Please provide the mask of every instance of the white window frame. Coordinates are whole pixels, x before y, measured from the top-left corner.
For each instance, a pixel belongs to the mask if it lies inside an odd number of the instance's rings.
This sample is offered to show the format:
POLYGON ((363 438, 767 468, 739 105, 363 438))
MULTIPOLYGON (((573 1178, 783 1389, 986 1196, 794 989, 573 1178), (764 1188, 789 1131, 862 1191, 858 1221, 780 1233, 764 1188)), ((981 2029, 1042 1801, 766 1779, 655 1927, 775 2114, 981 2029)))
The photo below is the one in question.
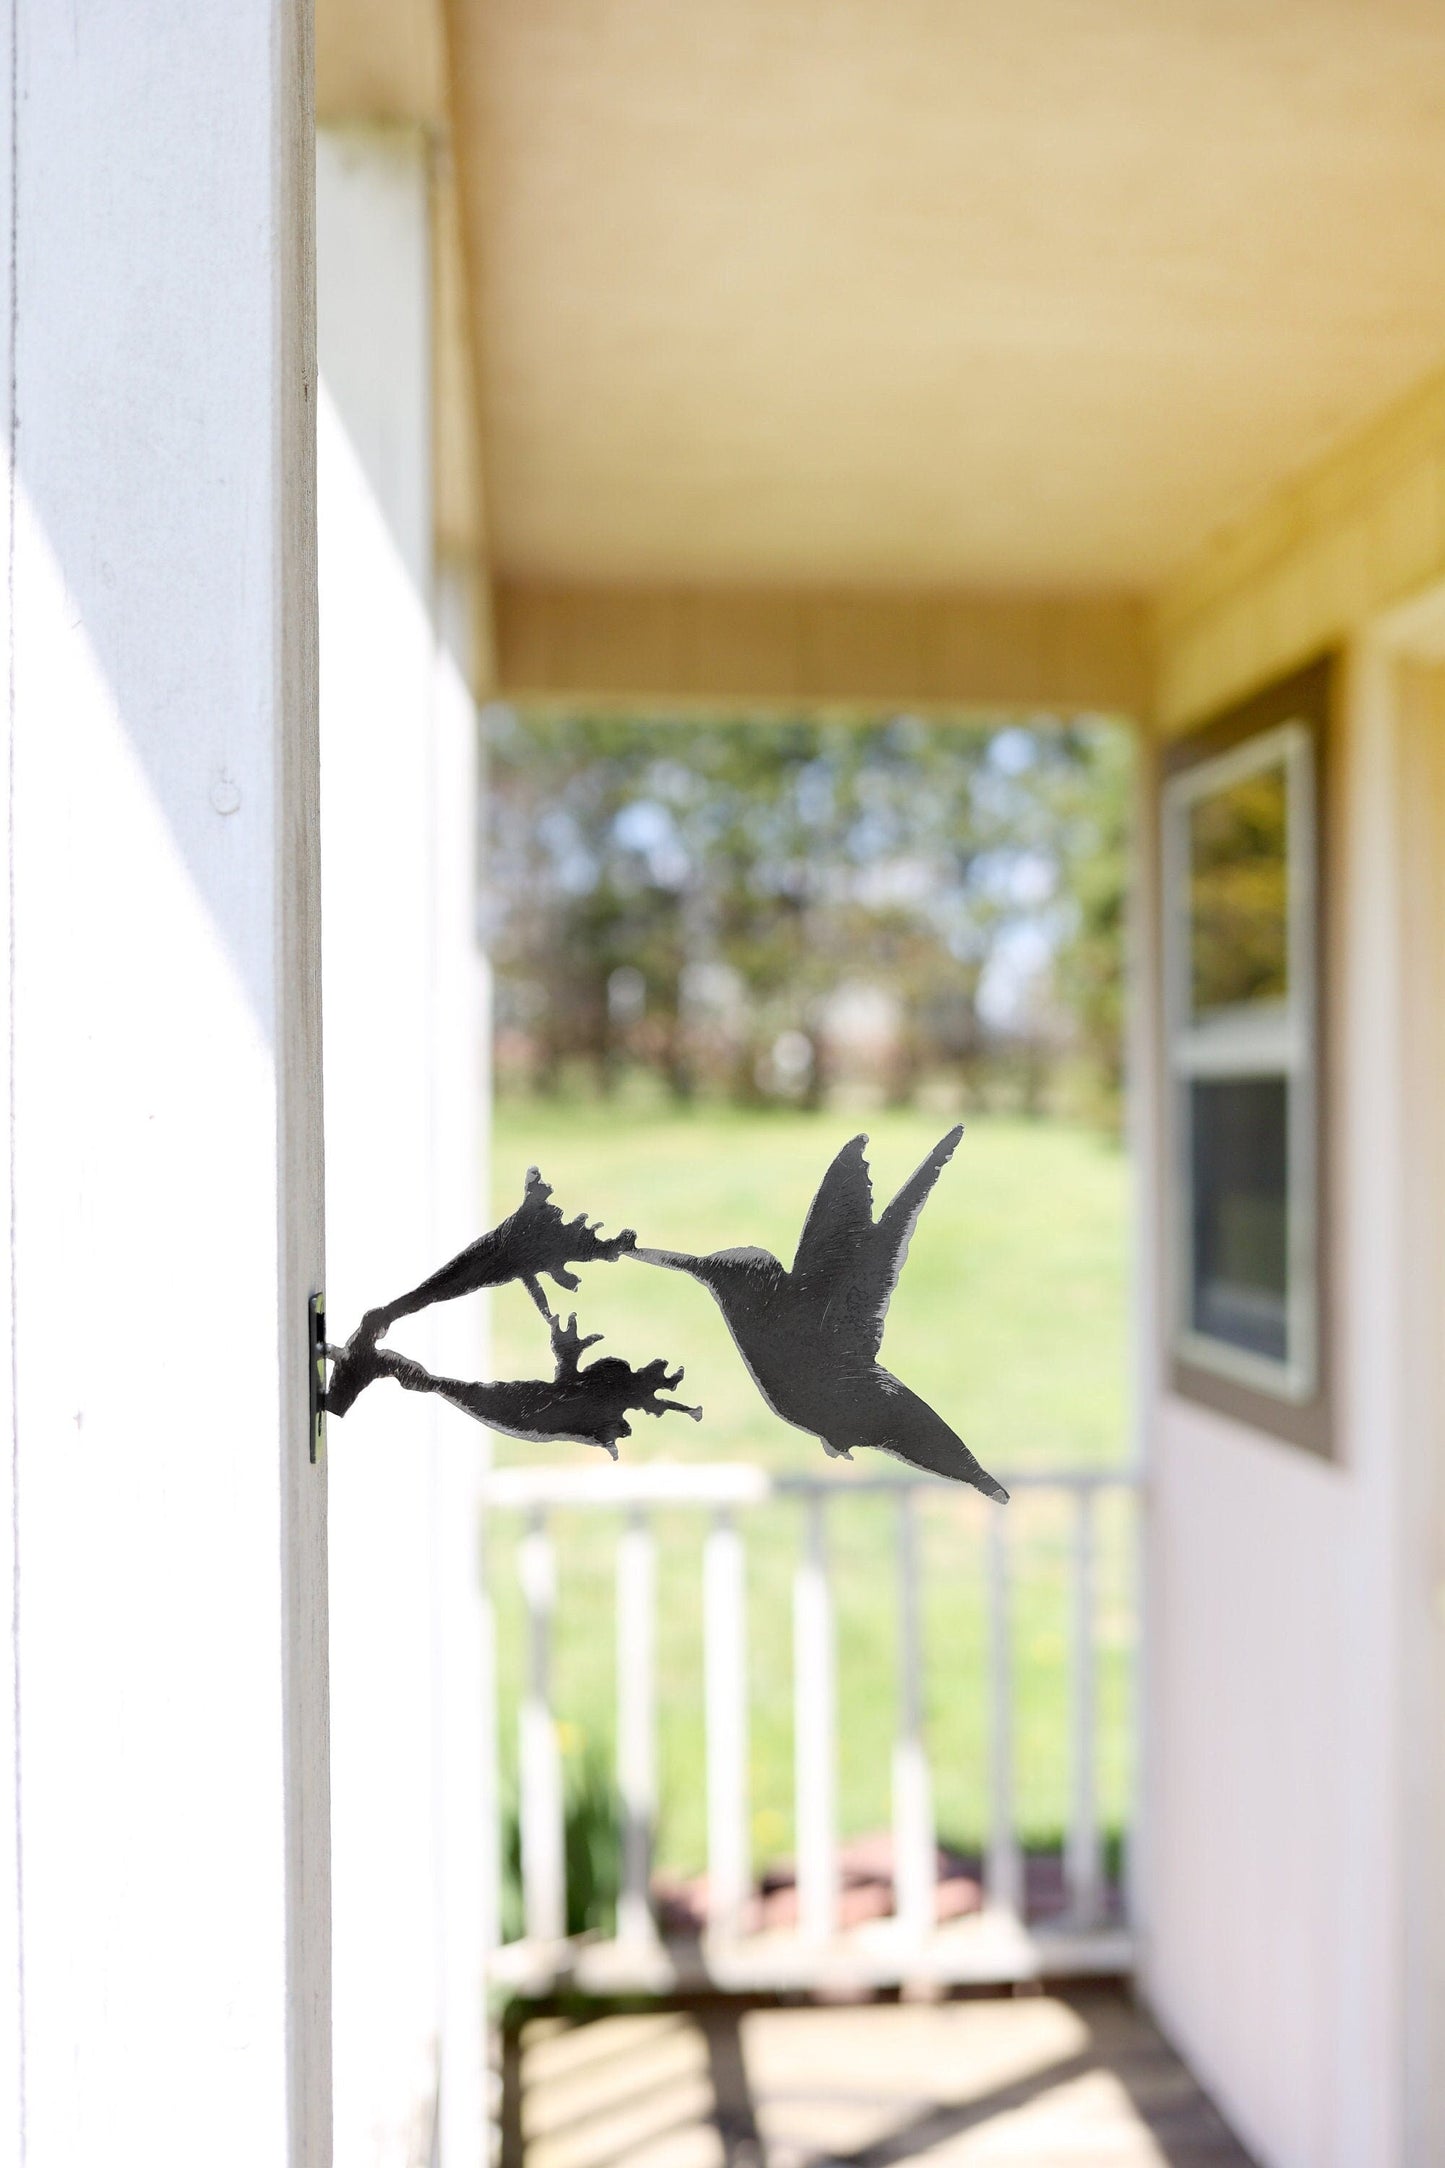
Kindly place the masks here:
POLYGON ((1317 912, 1318 866, 1314 734, 1306 721, 1288 720, 1175 774, 1164 784, 1162 853, 1166 1060, 1173 1136, 1170 1344, 1177 1359, 1283 1401, 1299 1404, 1314 1398, 1319 1386, 1317 912), (1201 1333, 1194 1328, 1193 1161, 1189 1085, 1198 1079, 1282 1078, 1287 1085, 1287 1361, 1279 1362, 1201 1333), (1285 770, 1287 821, 1287 997, 1279 1002, 1240 1004, 1195 1021, 1191 1014, 1189 813, 1196 802, 1269 767, 1285 770))

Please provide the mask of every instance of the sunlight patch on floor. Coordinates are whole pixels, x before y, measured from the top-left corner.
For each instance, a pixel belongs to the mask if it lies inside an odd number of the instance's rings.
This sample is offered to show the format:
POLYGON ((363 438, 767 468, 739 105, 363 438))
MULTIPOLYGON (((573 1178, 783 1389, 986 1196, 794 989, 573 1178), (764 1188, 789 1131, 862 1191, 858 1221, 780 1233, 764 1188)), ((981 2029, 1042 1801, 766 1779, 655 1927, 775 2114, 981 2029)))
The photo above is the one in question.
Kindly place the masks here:
POLYGON ((1012 2168, 1248 2168, 1247 2158, 1154 2028, 1117 1993, 977 1999, 941 2004, 737 2010, 718 2004, 667 2014, 602 2018, 579 2026, 557 2019, 532 2020, 522 2042, 522 2120, 527 2168, 885 2168, 1006 2163, 1012 2168))

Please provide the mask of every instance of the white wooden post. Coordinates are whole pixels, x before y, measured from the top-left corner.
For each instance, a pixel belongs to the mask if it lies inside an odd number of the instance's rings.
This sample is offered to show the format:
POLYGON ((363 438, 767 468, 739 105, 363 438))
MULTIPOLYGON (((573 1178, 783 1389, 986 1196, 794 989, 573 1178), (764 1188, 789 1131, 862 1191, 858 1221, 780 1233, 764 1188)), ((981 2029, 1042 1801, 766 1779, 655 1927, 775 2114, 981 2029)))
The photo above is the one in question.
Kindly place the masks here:
POLYGON ((750 1852, 748 1822, 748 1736, 745 1562, 742 1539, 729 1514, 717 1514, 704 1543, 704 1638, 709 1914, 709 1932, 723 1940, 738 1934, 744 1925, 750 1889, 750 1852))
MULTIPOLYGON (((450 1410, 438 1416, 433 1629, 435 1816, 439 1837, 435 1897, 440 1970, 438 2168, 479 2168, 486 2156, 487 2009, 484 1985, 487 1954, 495 1941, 497 1820, 491 1612, 481 1576, 481 1492, 490 1457, 489 1433, 450 1410)), ((436 567, 437 614, 432 713, 433 804, 432 925, 432 1254, 438 1262, 462 1249, 486 1223, 483 1148, 486 1099, 486 981, 477 942, 478 721, 470 684, 473 656, 470 573, 453 562, 436 567)), ((449 1375, 486 1376, 487 1335, 482 1301, 475 1298, 440 1308, 433 1326, 433 1352, 449 1375)))
POLYGON ((520 1713, 519 1764, 519 1808, 525 1932, 531 1940, 552 1941, 563 1938, 566 1928, 564 1801, 559 1745, 551 1700, 551 1626, 556 1594, 554 1550, 543 1518, 533 1514, 519 1548, 519 1567, 527 1617, 527 1680, 520 1713))
POLYGON ((1023 1867, 1015 1825, 1013 1743, 1013 1680, 1008 1535, 1003 1515, 994 1508, 988 1512, 988 1646, 989 1677, 990 1819, 985 1875, 986 1897, 990 1906, 1018 1914, 1023 1902, 1023 1867))
POLYGON ((0 436, 5 456, 1 792, 5 808, 5 1191, 0 1548, 6 1567, 0 1733, 11 1752, 0 1800, 0 2159, 44 2163, 144 2160, 157 2168, 316 2168, 330 2157, 325 1471, 308 1456, 306 1303, 322 1265, 308 10, 287 0, 217 10, 145 0, 82 9, 15 0, 0 30, 0 436))
POLYGON ((617 1773, 622 1812, 622 1871, 617 1924, 618 1938, 634 1942, 654 1937, 649 1888, 657 1806, 655 1688, 656 1561, 653 1531, 641 1515, 630 1516, 617 1547, 617 1773))
POLYGON ((821 1495, 812 1494, 807 1499, 805 1544, 796 1570, 794 1598, 795 1675, 795 1806, 799 1931, 808 1940, 825 1940, 836 1932, 839 1871, 836 1826, 836 1702, 834 1628, 821 1495))
POLYGON ((1094 1493, 1083 1486, 1075 1493, 1073 1543, 1071 1707, 1071 1804, 1065 1847, 1065 1875, 1072 1913, 1079 1924, 1089 1924, 1098 1919, 1103 1899, 1095 1772, 1096 1705, 1095 1604, 1093 1526, 1094 1493))
POLYGON ((894 1751, 893 1790, 893 1828, 896 1913, 910 1939, 921 1940, 933 1929, 935 1913, 936 1847, 930 1768, 925 1744, 920 1582, 915 1502, 911 1489, 900 1492, 897 1507, 897 1566, 899 1618, 899 1729, 894 1751))
MULTIPOLYGON (((365 1308, 414 1283, 478 1227, 474 1137, 441 1132, 439 989, 446 981, 438 871, 446 856, 438 790, 438 662, 434 615, 432 472, 432 299, 428 151, 420 130, 324 130, 317 144, 319 398, 318 430, 323 927, 328 1204, 328 1316, 333 1338, 345 1336, 365 1308), (439 1192, 457 1163, 451 1214, 439 1192)), ((339 2168, 357 2168, 435 2117, 442 2026, 444 1829, 438 1611, 463 1563, 459 1548, 444 1567, 441 1408, 380 1385, 333 1427, 331 1526, 336 2145, 339 2168)), ((398 1325, 394 1342, 433 1366, 476 1322, 472 1305, 398 1325)), ((447 1419, 446 1451, 476 1452, 447 1419)))

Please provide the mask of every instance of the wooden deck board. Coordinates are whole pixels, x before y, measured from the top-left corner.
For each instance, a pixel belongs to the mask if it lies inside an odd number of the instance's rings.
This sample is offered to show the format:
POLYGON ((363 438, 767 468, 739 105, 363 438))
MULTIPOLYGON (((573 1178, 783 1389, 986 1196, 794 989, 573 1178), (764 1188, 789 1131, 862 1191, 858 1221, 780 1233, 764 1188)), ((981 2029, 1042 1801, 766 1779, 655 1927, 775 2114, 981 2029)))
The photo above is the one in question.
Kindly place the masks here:
POLYGON ((510 2064, 513 2089, 508 2168, 627 2168, 965 2168, 1248 2168, 1248 2157, 1156 2031, 1117 1990, 844 2007, 751 2008, 718 2001, 653 2014, 527 2021, 510 2064))

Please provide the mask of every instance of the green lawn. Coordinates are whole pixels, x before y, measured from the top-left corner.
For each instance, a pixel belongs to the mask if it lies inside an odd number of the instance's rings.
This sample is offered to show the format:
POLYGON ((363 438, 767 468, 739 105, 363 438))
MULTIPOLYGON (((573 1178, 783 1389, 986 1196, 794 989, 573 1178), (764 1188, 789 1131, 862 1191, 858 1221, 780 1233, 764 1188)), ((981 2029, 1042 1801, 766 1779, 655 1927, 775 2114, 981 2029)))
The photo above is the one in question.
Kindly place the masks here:
MULTIPOLYGON (((1054 1124, 976 1119, 925 1210, 890 1314, 882 1359, 938 1406, 990 1470, 1121 1462, 1127 1437, 1125 1333, 1127 1166, 1117 1146, 1089 1132, 1054 1124)), ((501 1104, 494 1125, 494 1213, 514 1205, 527 1164, 538 1162, 565 1210, 636 1228, 641 1241, 697 1249, 760 1242, 789 1262, 806 1207, 830 1156, 857 1126, 866 1127, 880 1204, 923 1156, 948 1123, 917 1111, 877 1113, 854 1124, 842 1113, 676 1111, 624 1101, 501 1104)), ((886 1821, 895 1692, 893 1518, 886 1501, 848 1494, 853 1471, 774 1418, 759 1400, 708 1295, 685 1277, 625 1262, 588 1270, 577 1298, 579 1324, 636 1363, 660 1354, 687 1367, 682 1397, 702 1401, 704 1422, 636 1417, 628 1458, 751 1459, 779 1472, 828 1472, 839 1499, 828 1515, 838 1621, 842 1827, 851 1834, 886 1821)), ((971 1492, 937 1489, 923 1512, 928 1721, 940 1831, 973 1844, 985 1831, 983 1533, 991 1507, 971 1492)), ((1017 1779, 1023 1828, 1041 1842, 1061 1829, 1067 1793, 1067 1503, 1022 1494, 1006 1510, 1016 1566, 1017 1779)), ((747 1518, 754 1842, 759 1863, 791 1845, 791 1577, 799 1533, 798 1508, 779 1502, 747 1518)), ((661 1860, 683 1870, 704 1861, 698 1517, 660 1516, 661 1860)), ((565 1747, 611 1752, 614 1522, 560 1514, 556 1689, 565 1747)), ((1101 1782, 1105 1820, 1120 1825, 1127 1796, 1127 1711, 1133 1622, 1127 1503, 1109 1498, 1100 1512, 1101 1782)), ((522 1627, 510 1525, 499 1516, 488 1545, 499 1618, 504 1768, 512 1768, 522 1627)), ((546 1375, 546 1335, 525 1293, 510 1287, 493 1299, 493 1375, 546 1375)), ((498 1439, 499 1462, 534 1457, 524 1445, 498 1439)), ((548 1447, 548 1457, 585 1462, 590 1448, 548 1447)))

